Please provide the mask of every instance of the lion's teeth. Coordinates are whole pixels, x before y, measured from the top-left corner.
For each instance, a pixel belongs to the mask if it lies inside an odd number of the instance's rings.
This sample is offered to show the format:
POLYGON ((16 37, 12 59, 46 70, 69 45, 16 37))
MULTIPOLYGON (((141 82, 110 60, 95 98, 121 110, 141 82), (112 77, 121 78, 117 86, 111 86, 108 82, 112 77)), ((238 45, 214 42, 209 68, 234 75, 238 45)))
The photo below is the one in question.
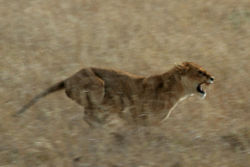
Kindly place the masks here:
POLYGON ((202 98, 203 100, 206 96, 206 92, 204 92, 203 96, 202 94, 202 98))

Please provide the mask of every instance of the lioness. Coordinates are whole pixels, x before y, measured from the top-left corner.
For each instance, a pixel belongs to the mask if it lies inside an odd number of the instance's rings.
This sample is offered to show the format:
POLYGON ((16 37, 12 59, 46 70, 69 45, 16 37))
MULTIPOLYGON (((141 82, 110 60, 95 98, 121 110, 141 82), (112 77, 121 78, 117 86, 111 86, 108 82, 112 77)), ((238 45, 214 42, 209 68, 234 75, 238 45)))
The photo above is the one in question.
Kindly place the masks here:
POLYGON ((95 126, 107 122, 109 116, 115 114, 119 117, 129 122, 133 122, 137 124, 157 123, 169 117, 170 114, 175 105, 180 101, 193 94, 198 94, 202 97, 206 97, 206 93, 202 86, 212 84, 215 78, 199 66, 191 62, 186 62, 175 66, 167 72, 157 75, 146 77, 134 75, 124 72, 109 69, 93 68, 84 68, 66 80, 60 82, 34 97, 31 101, 22 108, 17 114, 21 114, 41 98, 53 92, 63 89, 65 89, 66 95, 80 105, 84 107, 84 120, 91 126, 95 126))

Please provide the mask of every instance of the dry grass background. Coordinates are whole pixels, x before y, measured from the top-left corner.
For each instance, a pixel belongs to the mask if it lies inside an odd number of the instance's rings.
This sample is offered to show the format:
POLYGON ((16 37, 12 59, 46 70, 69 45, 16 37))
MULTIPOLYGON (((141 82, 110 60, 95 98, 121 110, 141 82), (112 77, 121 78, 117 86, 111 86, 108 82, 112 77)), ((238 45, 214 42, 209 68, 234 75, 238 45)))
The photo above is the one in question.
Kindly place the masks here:
POLYGON ((250 167, 250 162, 250 85, 250 0, 155 0, 52 0, 0 0, 0 146, 0 167, 7 167, 61 166, 70 167, 209 167, 250 167), (104 129, 95 130, 88 128, 87 124, 82 121, 82 109, 66 97, 62 91, 49 96, 39 102, 20 118, 14 118, 10 116, 35 95, 49 86, 69 76, 84 67, 93 66, 119 69, 142 75, 148 75, 166 71, 175 64, 183 61, 193 61, 203 66, 210 72, 215 75, 216 82, 208 91, 208 96, 205 101, 197 97, 192 97, 178 105, 168 121, 158 127, 154 127, 134 129, 123 127, 117 135, 111 135, 104 129))

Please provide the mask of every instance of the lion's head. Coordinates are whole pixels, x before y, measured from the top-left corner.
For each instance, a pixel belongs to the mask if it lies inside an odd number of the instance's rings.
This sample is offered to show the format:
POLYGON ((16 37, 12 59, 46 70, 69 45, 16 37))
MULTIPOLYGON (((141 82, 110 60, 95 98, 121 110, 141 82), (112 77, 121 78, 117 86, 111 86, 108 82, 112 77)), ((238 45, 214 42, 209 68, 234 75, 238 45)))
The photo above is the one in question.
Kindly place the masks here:
POLYGON ((214 81, 214 77, 201 67, 198 65, 194 63, 190 62, 185 62, 180 65, 179 66, 182 72, 182 78, 183 84, 185 88, 188 92, 193 94, 195 93, 200 95, 204 98, 206 96, 206 92, 203 86, 212 84, 214 81))

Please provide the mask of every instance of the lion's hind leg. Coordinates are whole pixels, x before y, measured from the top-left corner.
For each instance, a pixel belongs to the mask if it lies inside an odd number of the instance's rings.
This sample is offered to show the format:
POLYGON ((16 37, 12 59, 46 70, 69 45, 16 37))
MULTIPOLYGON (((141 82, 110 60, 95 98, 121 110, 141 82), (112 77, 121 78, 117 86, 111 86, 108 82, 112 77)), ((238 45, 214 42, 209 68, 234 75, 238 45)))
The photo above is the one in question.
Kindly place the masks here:
POLYGON ((104 97, 105 91, 105 85, 103 80, 97 76, 90 70, 84 70, 69 78, 66 82, 66 93, 68 97, 75 101, 79 104, 85 107, 87 107, 91 105, 100 105, 102 102, 104 97))
POLYGON ((89 107, 84 109, 84 119, 87 124, 91 127, 98 128, 96 127, 100 127, 106 123, 106 120, 107 116, 105 112, 94 108, 89 107))

